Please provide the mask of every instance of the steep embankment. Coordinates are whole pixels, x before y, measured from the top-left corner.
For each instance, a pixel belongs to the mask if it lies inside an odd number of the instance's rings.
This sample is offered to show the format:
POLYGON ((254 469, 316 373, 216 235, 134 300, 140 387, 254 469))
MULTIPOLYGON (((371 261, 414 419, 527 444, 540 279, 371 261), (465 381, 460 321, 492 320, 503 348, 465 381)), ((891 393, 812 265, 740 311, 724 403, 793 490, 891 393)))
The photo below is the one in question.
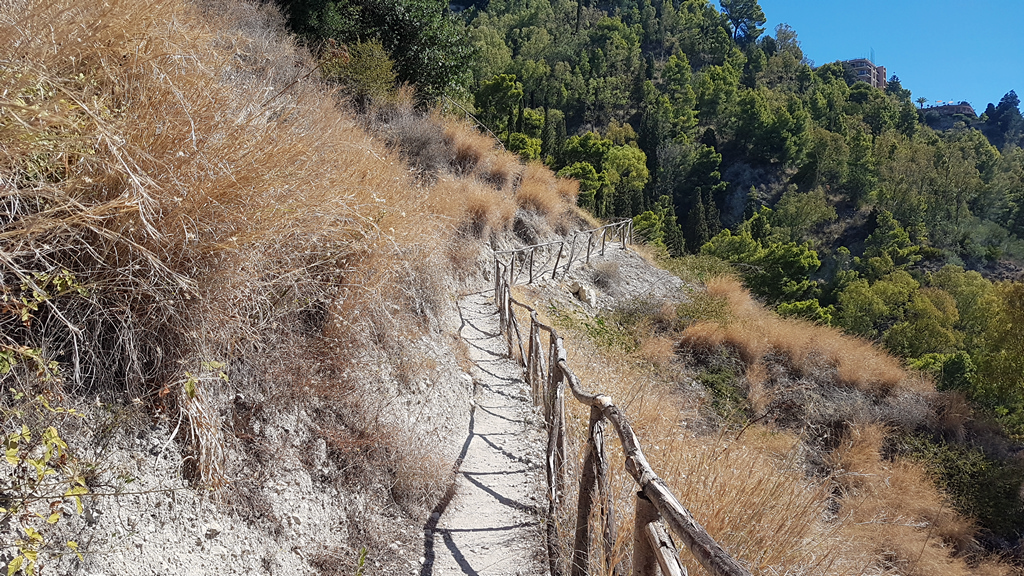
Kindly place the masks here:
POLYGON ((0 4, 0 385, 0 406, 7 457, 0 473, 5 499, 0 541, 5 562, 63 572, 294 574, 354 572, 359 564, 390 574, 418 570, 424 523, 448 489, 468 424, 472 389, 462 370, 470 365, 459 339, 455 294, 475 281, 484 241, 507 237, 517 216, 543 227, 571 225, 575 190, 543 168, 525 166, 462 122, 416 113, 407 94, 396 94, 364 118, 353 115, 335 90, 317 80, 318 63, 291 41, 272 7, 241 2, 112 2, 19 2, 0 4))

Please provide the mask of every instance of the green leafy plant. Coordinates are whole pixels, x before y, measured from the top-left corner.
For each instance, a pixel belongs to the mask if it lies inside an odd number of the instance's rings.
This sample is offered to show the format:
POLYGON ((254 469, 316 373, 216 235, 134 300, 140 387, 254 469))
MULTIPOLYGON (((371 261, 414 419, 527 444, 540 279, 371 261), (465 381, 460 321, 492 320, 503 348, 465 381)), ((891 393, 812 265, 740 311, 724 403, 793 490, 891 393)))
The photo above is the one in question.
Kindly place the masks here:
MULTIPOLYGON (((7 565, 8 576, 21 572, 28 575, 34 574, 39 566, 40 554, 52 543, 49 536, 55 527, 67 514, 65 503, 73 504, 73 514, 81 515, 84 510, 82 497, 90 492, 84 475, 85 467, 71 452, 66 442, 52 422, 61 417, 83 417, 80 413, 72 409, 53 406, 45 393, 29 399, 24 393, 9 389, 7 406, 0 408, 7 430, 1 438, 4 450, 4 464, 9 470, 1 482, 3 498, 0 502, 0 517, 4 521, 14 520, 20 536, 6 546, 16 549, 14 557, 7 565)), ((68 541, 63 545, 78 554, 78 542, 68 541)))

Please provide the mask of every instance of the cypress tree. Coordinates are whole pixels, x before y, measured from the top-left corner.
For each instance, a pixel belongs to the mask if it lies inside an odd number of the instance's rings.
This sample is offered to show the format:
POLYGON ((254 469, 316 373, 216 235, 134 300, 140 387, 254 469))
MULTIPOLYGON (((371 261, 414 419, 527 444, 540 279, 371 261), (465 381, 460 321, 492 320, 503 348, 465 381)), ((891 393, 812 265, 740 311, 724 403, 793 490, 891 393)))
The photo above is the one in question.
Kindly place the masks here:
POLYGON ((698 189, 695 201, 687 216, 687 228, 686 245, 694 252, 698 252, 700 249, 710 238, 705 210, 705 205, 701 191, 698 189))
POLYGON ((716 236, 722 229, 720 218, 720 212, 713 196, 710 192, 707 198, 705 210, 705 220, 709 238, 716 236))

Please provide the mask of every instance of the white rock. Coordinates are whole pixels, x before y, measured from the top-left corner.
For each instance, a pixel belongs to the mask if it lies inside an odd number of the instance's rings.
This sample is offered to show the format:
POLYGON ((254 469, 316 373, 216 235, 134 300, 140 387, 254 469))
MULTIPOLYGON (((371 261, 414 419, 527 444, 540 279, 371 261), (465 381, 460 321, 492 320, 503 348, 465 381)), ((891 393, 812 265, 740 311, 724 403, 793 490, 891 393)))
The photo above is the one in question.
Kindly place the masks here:
POLYGON ((215 523, 211 523, 206 525, 205 533, 205 537, 209 539, 215 538, 222 532, 222 528, 219 524, 215 523))
POLYGON ((591 288, 587 287, 582 287, 578 294, 579 299, 585 302, 591 306, 596 306, 596 295, 595 291, 591 288))

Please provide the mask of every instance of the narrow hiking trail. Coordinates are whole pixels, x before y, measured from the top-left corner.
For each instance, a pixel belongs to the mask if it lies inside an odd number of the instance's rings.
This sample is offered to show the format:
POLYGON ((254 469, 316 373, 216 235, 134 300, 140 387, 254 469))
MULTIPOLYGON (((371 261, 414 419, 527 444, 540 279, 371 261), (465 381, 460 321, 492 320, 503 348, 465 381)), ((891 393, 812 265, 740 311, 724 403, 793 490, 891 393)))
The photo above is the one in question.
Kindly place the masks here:
POLYGON ((458 574, 489 576, 522 576, 548 574, 541 525, 544 495, 542 433, 532 408, 528 388, 522 377, 522 369, 507 356, 507 345, 499 330, 496 309, 490 292, 467 295, 459 303, 462 325, 460 334, 468 345, 475 391, 473 412, 467 437, 463 447, 453 497, 435 510, 424 529, 424 555, 421 576, 453 576, 458 574))

